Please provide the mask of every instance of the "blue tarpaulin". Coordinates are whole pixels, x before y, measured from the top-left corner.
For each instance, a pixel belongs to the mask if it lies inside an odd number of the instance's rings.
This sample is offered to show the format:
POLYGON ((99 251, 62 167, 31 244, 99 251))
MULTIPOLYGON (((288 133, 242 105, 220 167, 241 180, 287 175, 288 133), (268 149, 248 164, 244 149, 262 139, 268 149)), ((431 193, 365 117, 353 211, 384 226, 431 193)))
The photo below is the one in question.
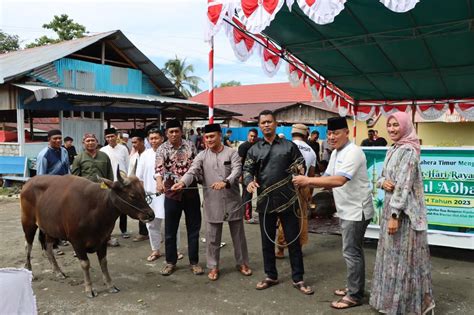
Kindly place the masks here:
MULTIPOLYGON (((248 132, 250 129, 255 128, 258 130, 258 136, 263 138, 263 135, 259 128, 253 127, 238 127, 234 128, 222 128, 224 134, 228 129, 232 130, 232 134, 230 138, 231 141, 246 141, 248 132)), ((326 140, 327 126, 314 126, 309 128, 311 133, 314 129, 315 130, 319 131, 320 136, 319 137, 320 140, 326 140)), ((287 139, 291 139, 291 132, 292 126, 282 126, 277 128, 276 133, 278 134, 283 133, 287 139)))

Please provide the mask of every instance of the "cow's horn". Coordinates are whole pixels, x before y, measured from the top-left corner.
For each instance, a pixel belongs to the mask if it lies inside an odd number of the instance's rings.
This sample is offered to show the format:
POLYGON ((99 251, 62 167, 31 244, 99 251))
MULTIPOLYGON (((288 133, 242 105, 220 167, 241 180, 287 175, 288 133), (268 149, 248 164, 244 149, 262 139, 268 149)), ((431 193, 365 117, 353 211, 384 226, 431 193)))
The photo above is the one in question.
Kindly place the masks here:
POLYGON ((118 181, 122 184, 124 184, 124 181, 121 175, 121 173, 118 165, 117 167, 117 177, 118 181))

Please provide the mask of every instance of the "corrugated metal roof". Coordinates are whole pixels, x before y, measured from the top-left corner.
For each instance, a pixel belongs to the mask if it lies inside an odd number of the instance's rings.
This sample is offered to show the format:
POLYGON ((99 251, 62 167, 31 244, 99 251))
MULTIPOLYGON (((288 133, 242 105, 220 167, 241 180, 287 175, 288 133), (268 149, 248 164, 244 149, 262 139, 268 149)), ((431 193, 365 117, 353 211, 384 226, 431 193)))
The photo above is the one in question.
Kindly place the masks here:
MULTIPOLYGON (((121 100, 114 104, 109 104, 108 107, 143 108, 150 108, 151 106, 159 108, 162 112, 172 115, 172 113, 181 114, 181 116, 200 117, 207 117, 208 110, 208 106, 193 101, 163 96, 141 94, 93 92, 57 87, 51 87, 42 85, 26 84, 12 84, 15 86, 33 92, 35 99, 39 102, 44 99, 51 99, 57 97, 58 94, 73 95, 83 97, 89 100, 91 99, 97 101, 97 99, 110 100, 121 100), (133 102, 133 106, 129 105, 133 102)), ((240 115, 239 113, 230 111, 223 109, 215 109, 215 117, 227 118, 240 115)))
POLYGON ((111 42, 141 70, 155 83, 164 95, 185 98, 181 92, 176 87, 151 60, 138 49, 120 30, 116 30, 102 33, 77 39, 49 45, 0 54, 0 84, 27 73, 37 68, 74 53, 106 38, 111 42))
POLYGON ((178 104, 201 105, 203 104, 192 101, 162 96, 142 94, 134 94, 94 92, 72 89, 29 84, 13 84, 13 85, 33 92, 37 101, 41 101, 43 99, 50 99, 55 97, 59 94, 65 94, 83 96, 88 96, 111 99, 133 100, 155 102, 165 104, 178 104))

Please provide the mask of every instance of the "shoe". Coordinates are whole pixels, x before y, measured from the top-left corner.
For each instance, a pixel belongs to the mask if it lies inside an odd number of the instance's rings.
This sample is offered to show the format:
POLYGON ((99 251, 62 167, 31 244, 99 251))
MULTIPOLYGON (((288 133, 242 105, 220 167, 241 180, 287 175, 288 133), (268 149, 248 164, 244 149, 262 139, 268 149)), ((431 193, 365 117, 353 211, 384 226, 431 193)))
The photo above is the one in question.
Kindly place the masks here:
POLYGON ((55 249, 54 251, 56 256, 60 256, 64 255, 64 252, 63 251, 59 249, 55 249))
POLYGON ((218 268, 214 268, 210 270, 208 274, 208 279, 211 281, 216 281, 219 277, 219 272, 218 268))
POLYGON ((120 246, 120 245, 117 238, 111 238, 111 239, 107 241, 107 245, 111 247, 116 247, 120 246))
POLYGON ((149 236, 145 235, 139 235, 141 234, 137 235, 138 236, 134 237, 132 241, 134 242, 138 242, 146 240, 150 239, 149 238, 149 236))
POLYGON ((197 265, 191 265, 191 270, 194 275, 200 275, 204 274, 204 271, 202 267, 196 264, 197 265))
POLYGON ((236 266, 237 269, 242 275, 247 276, 251 276, 252 274, 252 270, 245 264, 240 265, 236 266))
POLYGON ((172 274, 176 269, 176 266, 172 264, 169 264, 167 263, 160 272, 162 276, 168 276, 172 274))
POLYGON ((258 224, 258 220, 257 220, 253 218, 250 219, 245 221, 247 224, 258 224))
POLYGON ((130 238, 130 234, 128 232, 124 232, 121 234, 122 238, 126 239, 130 238))
POLYGON ((59 243, 60 246, 68 246, 69 245, 68 241, 64 240, 60 240, 59 243))
POLYGON ((184 258, 184 254, 178 252, 177 255, 177 260, 182 260, 184 258))

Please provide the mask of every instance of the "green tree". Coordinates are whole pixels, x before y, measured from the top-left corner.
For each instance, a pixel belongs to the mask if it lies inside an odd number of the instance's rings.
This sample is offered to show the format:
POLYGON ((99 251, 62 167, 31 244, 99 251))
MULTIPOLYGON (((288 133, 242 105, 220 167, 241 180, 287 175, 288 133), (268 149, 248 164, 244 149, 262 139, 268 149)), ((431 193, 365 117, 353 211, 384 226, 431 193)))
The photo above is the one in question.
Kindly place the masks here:
POLYGON ((0 53, 2 54, 11 51, 15 51, 19 49, 19 39, 18 35, 11 35, 4 32, 0 30, 0 53))
POLYGON ((237 81, 233 80, 230 81, 221 83, 219 86, 220 87, 224 87, 237 86, 241 86, 241 83, 237 81))
POLYGON ((59 16, 55 15, 52 21, 42 26, 44 29, 48 29, 53 31, 57 34, 58 38, 56 39, 45 36, 35 39, 35 42, 26 45, 26 48, 31 48, 51 44, 57 43, 63 41, 84 37, 87 32, 85 26, 78 23, 74 22, 74 20, 69 18, 67 14, 63 14, 59 16))
POLYGON ((190 64, 186 64, 186 59, 182 60, 176 56, 174 59, 171 59, 166 62, 162 70, 165 74, 179 90, 184 96, 188 97, 192 96, 191 92, 197 93, 201 91, 199 87, 199 83, 204 81, 200 77, 191 75, 194 71, 194 67, 190 64))

